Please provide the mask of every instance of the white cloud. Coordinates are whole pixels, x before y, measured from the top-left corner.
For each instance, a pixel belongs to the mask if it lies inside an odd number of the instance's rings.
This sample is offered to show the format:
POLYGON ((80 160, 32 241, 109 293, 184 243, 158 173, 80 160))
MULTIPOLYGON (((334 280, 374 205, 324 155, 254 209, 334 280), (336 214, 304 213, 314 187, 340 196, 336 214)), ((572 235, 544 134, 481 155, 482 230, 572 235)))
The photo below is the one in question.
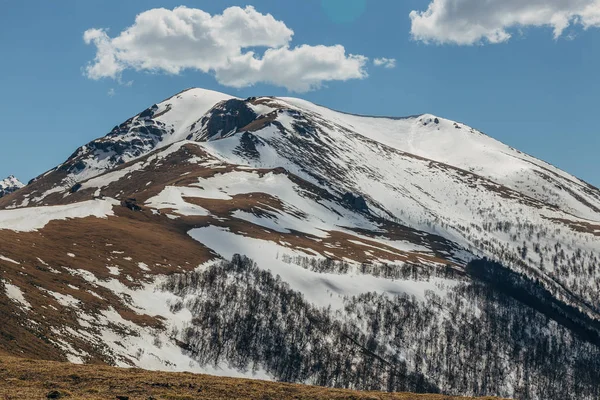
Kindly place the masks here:
POLYGON ((593 27, 600 27, 600 0, 443 0, 431 0, 427 11, 411 11, 410 16, 412 22, 411 33, 414 39, 428 43, 432 42, 441 44, 450 43, 462 45, 470 45, 483 42, 498 43, 508 41, 511 37, 510 29, 528 27, 549 27, 553 29, 555 39, 559 38, 567 28, 573 25, 579 25, 586 29, 593 27))
POLYGON ((391 69, 396 67, 396 59, 390 58, 375 58, 373 61, 374 65, 380 67, 391 69))
POLYGON ((318 88, 326 81, 360 79, 367 77, 365 67, 368 60, 365 56, 347 54, 343 46, 289 46, 294 32, 271 15, 258 13, 251 5, 245 8, 229 7, 221 14, 213 16, 199 9, 180 7, 170 10, 161 8, 145 11, 136 17, 134 24, 112 39, 104 29, 89 29, 84 34, 84 42, 97 46, 96 58, 85 69, 85 75, 91 79, 111 78, 119 80, 123 71, 128 69, 176 74, 188 69, 213 74, 221 84, 234 87, 244 87, 259 83, 269 83, 300 92, 318 88), (266 48, 263 54, 257 54, 257 48, 266 48))
POLYGON ((114 88, 110 88, 107 93, 108 96, 111 97, 115 96, 116 92, 114 88))

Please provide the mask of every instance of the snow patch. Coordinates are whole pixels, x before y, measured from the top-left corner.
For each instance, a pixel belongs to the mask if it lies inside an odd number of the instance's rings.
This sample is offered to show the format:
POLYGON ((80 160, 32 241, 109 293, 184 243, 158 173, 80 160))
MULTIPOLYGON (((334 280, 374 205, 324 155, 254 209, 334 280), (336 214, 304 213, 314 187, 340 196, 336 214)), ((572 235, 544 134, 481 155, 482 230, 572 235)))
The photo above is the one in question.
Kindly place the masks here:
POLYGON ((13 301, 17 303, 25 310, 30 310, 32 307, 30 303, 26 300, 21 289, 17 286, 11 284, 4 280, 1 280, 5 288, 5 292, 8 297, 13 301))
POLYGON ((121 204, 112 198, 105 200, 92 200, 68 205, 54 206, 47 206, 10 210, 0 210, 0 230, 4 229, 19 232, 32 232, 44 228, 49 222, 57 220, 65 220, 75 218, 84 218, 88 217, 105 218, 109 216, 114 216, 113 210, 113 206, 121 204))
POLYGON ((0 260, 1 260, 12 263, 18 265, 20 265, 20 262, 18 262, 10 258, 0 255, 0 260))

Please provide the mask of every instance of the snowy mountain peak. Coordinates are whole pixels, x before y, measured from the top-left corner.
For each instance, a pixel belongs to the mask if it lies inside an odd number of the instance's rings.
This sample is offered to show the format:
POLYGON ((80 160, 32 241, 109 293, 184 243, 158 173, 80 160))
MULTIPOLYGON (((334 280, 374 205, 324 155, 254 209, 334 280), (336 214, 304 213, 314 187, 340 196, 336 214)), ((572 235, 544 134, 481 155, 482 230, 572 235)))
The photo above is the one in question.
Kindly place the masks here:
MULTIPOLYGON (((236 151, 236 162, 245 163, 260 161, 261 165, 278 167, 282 158, 288 163, 295 158, 294 165, 301 165, 303 160, 312 159, 316 166, 322 164, 324 174, 331 166, 328 157, 334 154, 356 155, 356 147, 368 142, 375 147, 385 146, 389 150, 430 160, 477 175, 532 199, 560 209, 569 214, 596 221, 600 212, 600 193, 597 189, 549 164, 514 149, 464 124, 430 114, 405 117, 382 117, 355 115, 336 111, 298 98, 280 97, 252 97, 244 99, 205 89, 190 88, 150 107, 114 128, 110 133, 79 148, 67 161, 51 171, 37 199, 43 200, 47 194, 66 189, 158 150, 179 142, 213 142, 237 136, 242 140, 236 151)), ((314 169, 304 176, 316 174, 314 169)))
POLYGON ((15 176, 11 175, 6 178, 7 179, 1 180, 0 181, 0 197, 2 197, 15 191, 25 186, 25 185, 18 180, 15 176))
POLYGON ((100 174, 110 169, 138 158, 154 150, 185 139, 189 134, 189 127, 216 104, 232 98, 228 95, 208 90, 192 88, 181 92, 159 103, 152 105, 137 115, 116 126, 105 136, 95 140, 77 149, 69 159, 56 169, 66 173, 70 183, 82 181, 100 174))

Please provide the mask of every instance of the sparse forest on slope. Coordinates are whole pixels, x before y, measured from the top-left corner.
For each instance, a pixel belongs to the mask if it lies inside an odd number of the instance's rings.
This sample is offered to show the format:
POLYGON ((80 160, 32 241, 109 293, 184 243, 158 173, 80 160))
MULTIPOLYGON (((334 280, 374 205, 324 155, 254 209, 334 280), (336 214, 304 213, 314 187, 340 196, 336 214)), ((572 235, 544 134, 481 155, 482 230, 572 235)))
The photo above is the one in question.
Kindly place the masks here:
MULTIPOLYGON (((185 350, 202 365, 228 364, 240 370, 263 369, 278 380, 289 382, 308 382, 323 386, 423 393, 460 393, 478 396, 494 393, 521 399, 548 398, 599 398, 600 354, 597 322, 592 329, 596 337, 580 336, 580 330, 570 329, 522 299, 521 293, 534 297, 540 285, 528 284, 523 280, 513 282, 509 296, 504 286, 508 279, 495 281, 497 285, 461 277, 445 294, 427 293, 423 301, 404 293, 391 296, 372 292, 345 298, 342 311, 311 306, 300 294, 289 289, 288 285, 244 257, 235 256, 231 262, 222 261, 203 270, 169 277, 162 288, 176 294, 182 299, 171 305, 173 312, 188 309, 193 317, 191 323, 173 334, 185 343, 185 350)), ((501 267, 484 261, 470 263, 467 270, 479 275, 480 270, 501 267)), ((415 272, 404 279, 431 280, 431 274, 415 272)))

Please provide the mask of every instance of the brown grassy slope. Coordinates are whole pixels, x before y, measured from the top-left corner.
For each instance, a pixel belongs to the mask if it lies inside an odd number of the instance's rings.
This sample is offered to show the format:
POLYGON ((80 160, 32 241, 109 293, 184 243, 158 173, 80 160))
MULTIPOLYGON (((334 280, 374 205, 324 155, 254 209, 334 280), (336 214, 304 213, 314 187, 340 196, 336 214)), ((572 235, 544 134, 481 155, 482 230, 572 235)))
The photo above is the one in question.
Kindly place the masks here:
POLYGON ((115 207, 116 217, 101 219, 92 217, 65 221, 53 221, 37 232, 16 232, 0 229, 0 255, 11 258, 20 264, 0 259, 0 351, 17 356, 67 361, 62 352, 51 342, 66 338, 76 348, 84 350, 92 356, 87 361, 102 361, 111 363, 111 359, 103 356, 105 349, 89 348, 88 344, 67 335, 59 335, 56 330, 64 331, 67 327, 80 331, 80 315, 82 311, 92 315, 112 307, 124 318, 140 326, 158 326, 162 321, 151 316, 138 314, 119 296, 107 289, 91 284, 81 277, 68 272, 81 269, 92 273, 99 279, 117 279, 126 286, 133 287, 154 279, 154 275, 166 275, 193 269, 198 265, 215 257, 209 250, 186 235, 187 229, 176 226, 163 216, 154 216, 149 213, 134 213, 123 207, 115 207), (30 311, 20 307, 5 294, 3 281, 19 287, 25 298, 31 305, 30 311), (44 290, 71 296, 81 303, 76 307, 67 307, 61 304, 44 290), (118 267, 122 274, 117 277, 110 275, 106 265, 118 267), (147 263, 148 272, 139 268, 138 262, 147 263), (102 298, 95 297, 87 290, 93 291, 102 298), (69 253, 76 255, 70 258, 69 253))
POLYGON ((448 400, 460 398, 436 395, 394 394, 374 392, 359 392, 300 385, 276 383, 254 380, 226 378, 186 373, 153 372, 136 369, 122 369, 98 365, 79 365, 5 357, 0 357, 0 400, 45 399, 48 393, 55 391, 67 395, 69 399, 95 399, 100 400, 115 399, 119 396, 125 396, 131 400, 144 399, 156 399, 183 400, 187 399, 212 400, 240 399, 249 400, 284 400, 288 399, 303 400, 339 400, 343 399, 362 400, 448 400))

